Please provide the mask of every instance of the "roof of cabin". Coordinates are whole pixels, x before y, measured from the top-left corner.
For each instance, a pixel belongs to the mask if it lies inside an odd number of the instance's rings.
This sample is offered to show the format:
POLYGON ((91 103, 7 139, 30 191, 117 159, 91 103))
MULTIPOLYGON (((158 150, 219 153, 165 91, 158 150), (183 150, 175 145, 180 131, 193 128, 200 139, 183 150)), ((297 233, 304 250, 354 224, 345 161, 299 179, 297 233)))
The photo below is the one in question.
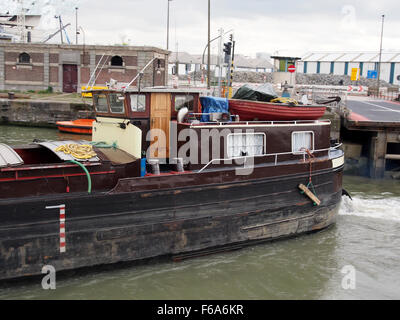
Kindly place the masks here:
MULTIPOLYGON (((182 88, 160 87, 152 87, 150 88, 144 88, 140 89, 140 93, 172 93, 200 93, 204 92, 204 89, 190 88, 182 88)), ((126 90, 127 91, 122 90, 110 89, 97 89, 86 91, 89 92, 103 92, 132 93, 139 93, 138 89, 134 87, 131 88, 126 90)))

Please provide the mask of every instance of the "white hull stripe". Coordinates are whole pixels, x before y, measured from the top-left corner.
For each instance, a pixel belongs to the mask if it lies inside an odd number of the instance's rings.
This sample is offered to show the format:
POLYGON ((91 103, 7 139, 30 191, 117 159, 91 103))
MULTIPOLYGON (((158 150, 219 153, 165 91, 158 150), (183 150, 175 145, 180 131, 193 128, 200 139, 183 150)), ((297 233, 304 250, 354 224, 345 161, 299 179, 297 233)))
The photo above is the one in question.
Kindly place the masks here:
POLYGON ((344 164, 344 156, 341 156, 341 157, 333 159, 332 160, 332 168, 336 168, 339 167, 344 164))

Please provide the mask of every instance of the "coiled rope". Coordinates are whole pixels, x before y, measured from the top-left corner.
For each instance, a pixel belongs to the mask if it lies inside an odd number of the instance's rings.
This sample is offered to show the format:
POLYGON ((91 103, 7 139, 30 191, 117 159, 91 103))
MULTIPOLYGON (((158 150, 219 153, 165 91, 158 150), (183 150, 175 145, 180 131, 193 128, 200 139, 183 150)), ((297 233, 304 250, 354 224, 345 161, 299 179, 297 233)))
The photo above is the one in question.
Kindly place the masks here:
POLYGON ((73 156, 74 158, 79 159, 89 159, 98 155, 94 152, 92 145, 84 144, 85 145, 75 144, 65 144, 67 145, 62 145, 56 148, 55 151, 58 152, 64 152, 65 154, 69 154, 73 156))

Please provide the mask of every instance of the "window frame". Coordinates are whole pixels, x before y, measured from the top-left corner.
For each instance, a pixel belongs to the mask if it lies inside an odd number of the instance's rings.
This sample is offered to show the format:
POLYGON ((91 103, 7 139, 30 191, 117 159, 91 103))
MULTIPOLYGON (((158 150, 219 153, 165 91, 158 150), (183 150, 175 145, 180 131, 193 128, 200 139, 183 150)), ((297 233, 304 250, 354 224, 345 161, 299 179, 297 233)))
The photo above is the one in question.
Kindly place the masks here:
POLYGON ((110 62, 110 67, 115 68, 123 68, 125 67, 124 60, 122 57, 123 56, 115 55, 111 57, 110 62), (113 64, 113 61, 112 63, 113 58, 114 58, 117 57, 121 59, 121 64, 119 65, 113 64))
MULTIPOLYGON (((188 107, 189 112, 195 112, 195 96, 192 94, 178 93, 174 95, 173 100, 173 111, 177 113, 182 108, 186 106, 181 107, 178 111, 176 108, 176 98, 182 96, 186 97, 190 96, 192 97, 192 101, 191 99, 193 106, 191 111, 188 107)), ((187 101, 188 100, 185 100, 185 104, 187 101)))
POLYGON ((32 60, 30 55, 27 52, 23 52, 19 54, 18 59, 18 64, 28 65, 31 64, 31 60, 32 60), (29 58, 29 62, 21 61, 21 57, 23 56, 27 57, 29 58))
POLYGON ((266 154, 266 133, 264 132, 254 132, 252 133, 248 132, 245 132, 241 133, 229 133, 227 136, 226 144, 227 148, 226 149, 226 153, 229 159, 232 159, 238 157, 248 157, 261 156, 266 154), (230 149, 229 142, 229 136, 239 135, 243 136, 244 135, 263 135, 263 154, 261 155, 257 155, 239 156, 230 156, 229 153, 229 147, 230 149))
POLYGON ((304 133, 311 133, 312 141, 312 150, 309 151, 312 153, 313 153, 315 149, 315 135, 314 131, 308 130, 306 131, 293 131, 291 135, 291 150, 292 154, 297 155, 295 154, 303 154, 307 151, 294 151, 294 146, 293 144, 294 140, 294 136, 295 134, 304 133))
POLYGON ((109 98, 107 93, 93 93, 93 102, 96 114, 110 114, 110 107, 109 98), (95 103, 95 96, 99 96, 100 95, 104 95, 106 99, 107 105, 107 111, 100 111, 97 109, 97 105, 95 103))
POLYGON ((147 95, 143 93, 130 93, 129 96, 130 112, 135 113, 133 114, 142 113, 146 113, 147 109, 147 95), (139 96, 143 96, 145 98, 144 103, 144 109, 143 111, 133 110, 132 105, 132 96, 136 96, 138 98, 139 96))
MULTIPOLYGON (((111 92, 109 93, 108 94, 108 99, 109 113, 113 115, 123 115, 125 114, 125 95, 118 93, 111 92), (111 96, 113 95, 117 96, 122 96, 124 99, 120 101, 122 101, 122 112, 116 112, 112 111, 111 96)), ((118 101, 118 98, 117 99, 118 101)))

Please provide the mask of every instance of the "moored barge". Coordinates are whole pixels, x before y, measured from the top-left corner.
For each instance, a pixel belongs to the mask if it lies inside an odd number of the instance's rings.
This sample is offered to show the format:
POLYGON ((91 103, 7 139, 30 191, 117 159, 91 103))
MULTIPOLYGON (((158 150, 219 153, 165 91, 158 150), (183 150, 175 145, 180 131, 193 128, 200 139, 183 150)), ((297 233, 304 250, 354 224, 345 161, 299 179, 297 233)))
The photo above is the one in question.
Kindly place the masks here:
POLYGON ((0 177, 0 280, 40 274, 44 265, 52 265, 58 271, 125 261, 133 261, 162 256, 183 257, 187 255, 293 236, 323 229, 334 223, 342 195, 343 152, 330 142, 330 122, 325 120, 273 121, 232 121, 225 118, 203 123, 194 116, 202 112, 198 93, 194 90, 164 89, 119 92, 111 90, 92 91, 97 120, 93 124, 94 156, 84 159, 60 151, 63 147, 88 144, 83 141, 76 143, 66 141, 40 142, 28 146, 12 147, 2 145, 0 149, 3 159, 0 177), (298 186, 305 186, 314 196, 309 198, 298 186))

